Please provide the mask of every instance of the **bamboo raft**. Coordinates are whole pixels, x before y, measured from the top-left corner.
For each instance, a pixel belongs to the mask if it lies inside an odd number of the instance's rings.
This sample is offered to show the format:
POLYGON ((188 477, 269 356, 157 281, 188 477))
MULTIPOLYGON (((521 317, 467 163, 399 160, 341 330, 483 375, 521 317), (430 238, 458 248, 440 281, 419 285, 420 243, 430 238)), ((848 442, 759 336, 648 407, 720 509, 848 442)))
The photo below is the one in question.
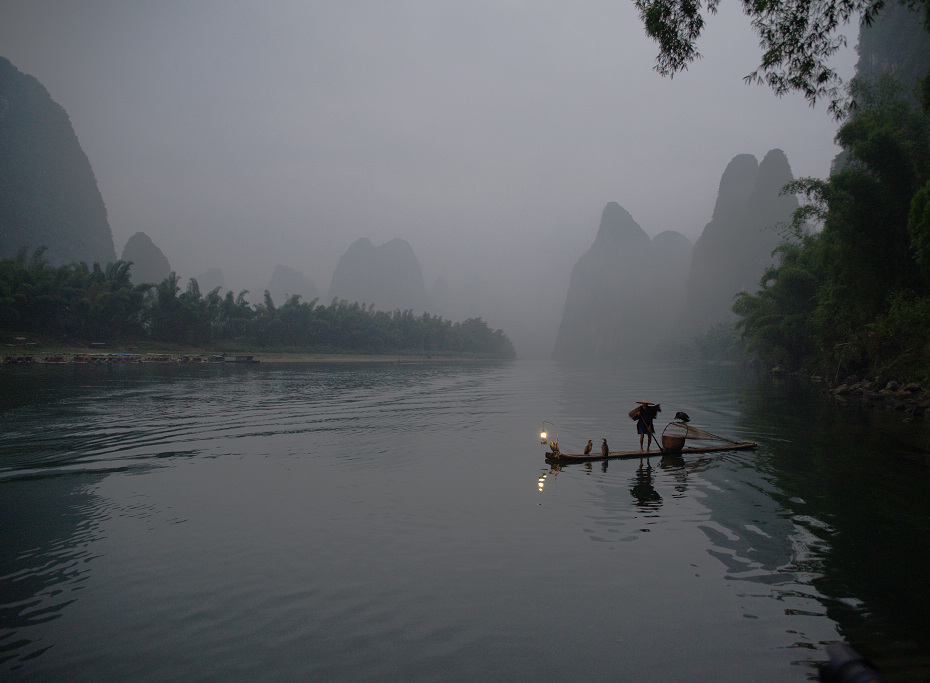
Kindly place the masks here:
POLYGON ((556 431, 556 441, 548 441, 545 429, 546 424, 556 426, 546 420, 540 441, 550 448, 545 455, 547 462, 559 463, 572 462, 585 462, 614 459, 625 459, 655 455, 664 456, 678 456, 730 451, 749 450, 756 448, 757 444, 751 441, 736 442, 681 422, 672 422, 667 425, 661 437, 661 446, 655 450, 643 450, 609 451, 606 456, 599 452, 583 453, 563 453, 558 448, 558 436, 556 431), (685 446, 686 440, 699 441, 713 441, 711 445, 695 446, 685 446))
POLYGON ((686 447, 676 450, 670 450, 660 449, 647 451, 643 450, 617 451, 610 451, 606 457, 599 453, 583 454, 561 453, 546 452, 545 456, 547 461, 570 462, 577 462, 631 458, 649 456, 681 456, 691 454, 698 454, 727 451, 750 450, 756 448, 757 443, 748 441, 719 445, 686 447))

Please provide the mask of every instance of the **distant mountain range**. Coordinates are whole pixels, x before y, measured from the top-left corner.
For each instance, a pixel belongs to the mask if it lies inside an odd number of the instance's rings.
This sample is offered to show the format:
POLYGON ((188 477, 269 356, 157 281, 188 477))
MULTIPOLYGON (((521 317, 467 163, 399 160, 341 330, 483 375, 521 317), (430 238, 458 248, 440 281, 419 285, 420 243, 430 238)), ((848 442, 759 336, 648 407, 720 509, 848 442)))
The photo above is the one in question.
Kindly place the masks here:
POLYGON ((788 222, 798 204, 796 197, 780 195, 781 188, 793 179, 785 154, 775 148, 759 163, 753 155, 738 154, 723 172, 713 215, 693 247, 683 235, 672 230, 661 233, 651 240, 625 209, 612 202, 605 207, 595 242, 574 266, 553 356, 560 359, 609 359, 642 355, 675 336, 690 336, 737 317, 731 310, 734 295, 743 290, 755 291, 766 268, 774 262, 772 252, 784 238, 779 226, 788 222))
POLYGON ((275 304, 280 305, 284 303, 291 297, 295 295, 300 296, 300 302, 307 303, 320 298, 320 294, 314 282, 301 272, 288 266, 278 265, 275 269, 271 279, 266 289, 272 297, 275 304))
POLYGON ((686 305, 682 313, 679 328, 684 333, 702 332, 718 322, 735 321, 736 315, 731 311, 734 295, 741 291, 755 292, 766 268, 773 263, 773 251, 784 239, 783 226, 791 220, 792 212, 800 205, 794 195, 780 195, 781 189, 794 179, 785 154, 778 148, 767 153, 760 164, 753 155, 739 154, 729 163, 722 176, 712 220, 706 225, 695 245, 687 287, 686 305))
POLYGON ((378 247, 374 246, 368 238, 361 238, 352 244, 340 259, 334 272, 328 294, 328 300, 337 299, 374 305, 376 309, 385 311, 412 309, 417 315, 430 309, 430 301, 425 285, 421 266, 409 243, 401 239, 394 239, 378 247))
MULTIPOLYGON (((646 353, 673 335, 689 335, 735 318, 730 309, 735 294, 742 290, 754 291, 782 236, 777 226, 789 220, 797 198, 778 194, 793 176, 783 151, 771 150, 760 163, 750 154, 737 155, 723 172, 713 216, 694 245, 681 233, 668 230, 651 239, 622 206, 612 201, 604 209, 595 241, 573 268, 554 350, 556 358, 613 358, 646 353)), ((54 265, 79 261, 107 263, 117 259, 106 210, 89 162, 64 111, 36 79, 18 71, 8 60, 0 60, 0 258, 46 245, 46 259, 54 265)), ((442 277, 435 282, 432 298, 426 291, 421 265, 409 243, 398 238, 376 247, 368 238, 359 238, 339 259, 324 304, 336 299, 371 305, 380 311, 411 310, 417 315, 427 312, 452 318, 487 316, 489 310, 502 317, 494 288, 478 282, 455 292, 442 277)), ((160 283, 172 270, 167 258, 145 233, 138 232, 126 243, 121 257, 134 263, 130 274, 135 282, 160 283)), ((296 294, 305 303, 321 297, 313 281, 296 269, 278 265, 267 288, 277 306, 296 294)), ((224 284, 222 270, 214 268, 196 276, 202 295, 224 284)))
POLYGON ((147 234, 143 232, 138 232, 129 239, 123 249, 121 259, 125 261, 131 261, 133 265, 130 270, 132 280, 136 283, 145 283, 158 284, 168 276, 172 270, 169 261, 162 251, 155 245, 147 234))
POLYGON ((680 233, 668 231, 651 240, 628 212, 615 202, 610 202, 604 209, 596 238, 588 251, 579 258, 572 271, 567 297, 554 352, 556 358, 602 359, 626 355, 632 357, 646 352, 659 337, 665 338, 680 307, 684 278, 691 252, 691 243, 680 233))

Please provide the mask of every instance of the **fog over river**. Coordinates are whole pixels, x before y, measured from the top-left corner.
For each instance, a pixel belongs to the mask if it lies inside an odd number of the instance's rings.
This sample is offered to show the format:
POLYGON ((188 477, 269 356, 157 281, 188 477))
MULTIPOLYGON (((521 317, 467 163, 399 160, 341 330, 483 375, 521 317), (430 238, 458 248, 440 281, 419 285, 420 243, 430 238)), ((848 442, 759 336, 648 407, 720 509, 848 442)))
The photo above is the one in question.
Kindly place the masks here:
MULTIPOLYGON (((540 3, 306 2, 291 0, 116 2, 112 0, 10 0, 0 4, 0 55, 37 80, 67 113, 105 203, 117 256, 135 233, 145 232, 182 278, 198 278, 205 294, 218 284, 259 304, 277 265, 299 270, 317 285, 324 305, 339 258, 360 237, 380 246, 397 237, 409 243, 418 258, 431 295, 441 280, 467 305, 467 317, 480 316, 513 338, 522 357, 551 355, 572 266, 591 245, 605 204, 618 201, 652 237, 671 229, 695 241, 712 216, 720 175, 734 156, 784 149, 795 177, 826 177, 839 149, 834 141, 837 126, 824 105, 811 109, 801 96, 776 97, 768 87, 743 82, 763 58, 757 39, 739 6, 722 4, 700 40, 701 59, 671 81, 653 71, 659 46, 647 37, 633 2, 540 3)), ((842 28, 849 44, 831 60, 845 79, 853 74, 858 25, 842 28)))

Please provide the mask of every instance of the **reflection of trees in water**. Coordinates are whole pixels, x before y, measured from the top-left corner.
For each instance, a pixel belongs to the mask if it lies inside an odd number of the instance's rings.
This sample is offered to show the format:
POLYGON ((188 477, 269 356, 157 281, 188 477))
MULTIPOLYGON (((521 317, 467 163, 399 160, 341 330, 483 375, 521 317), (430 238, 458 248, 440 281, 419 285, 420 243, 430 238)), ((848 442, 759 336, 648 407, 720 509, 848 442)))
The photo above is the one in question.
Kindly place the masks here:
MULTIPOLYGON (((911 667, 909 679, 927 679, 930 672, 930 586, 927 569, 930 564, 930 476, 930 421, 903 423, 904 413, 839 405, 822 394, 822 385, 794 379, 775 380, 768 375, 734 368, 701 366, 672 372, 668 378, 647 367, 642 373, 655 379, 647 396, 688 412, 694 423, 731 438, 756 440, 761 446, 754 451, 665 458, 653 462, 652 486, 665 498, 661 506, 649 510, 630 490, 640 483, 628 461, 611 461, 611 472, 624 472, 619 486, 612 486, 609 476, 597 493, 595 527, 628 532, 630 517, 659 517, 674 508, 676 496, 697 498, 706 511, 696 523, 708 540, 707 549, 727 571, 728 580, 746 581, 752 593, 769 598, 788 614, 810 611, 839 625, 839 635, 881 664, 893 659, 911 667)), ((565 399, 585 420, 561 425, 565 434, 602 434, 601 425, 610 425, 624 435, 631 422, 591 386, 634 387, 639 386, 635 373, 589 371, 570 377, 558 385, 565 399)), ((817 645, 804 635, 803 619, 799 619, 798 647, 817 645)), ((603 432, 614 446, 613 432, 603 432)))
POLYGON ((840 634, 875 660, 887 659, 886 652, 906 663, 922 656, 929 674, 930 646, 930 583, 927 579, 930 555, 930 471, 927 467, 930 433, 927 420, 904 424, 903 413, 838 405, 822 394, 822 385, 794 379, 774 380, 770 375, 735 368, 702 366, 661 372, 644 366, 641 372, 594 368, 587 372, 562 373, 555 384, 564 402, 585 418, 561 425, 565 435, 605 435, 616 448, 631 425, 625 414, 591 387, 620 387, 629 399, 639 386, 650 387, 648 396, 670 408, 687 410, 694 423, 731 438, 756 440, 760 445, 755 451, 710 455, 701 463, 691 456, 654 462, 653 485, 664 497, 664 507, 644 514, 629 489, 637 483, 599 491, 597 525, 623 527, 633 511, 641 516, 662 515, 674 496, 698 496, 708 515, 699 523, 714 556, 726 567, 729 577, 755 583, 788 611, 801 607, 823 613, 839 625, 840 634), (601 432, 607 424, 616 431, 601 432))
POLYGON ((743 386, 741 420, 747 432, 767 434, 754 467, 765 475, 766 485, 763 489, 781 508, 780 514, 803 531, 805 555, 795 558, 796 569, 812 574, 810 583, 816 588, 830 618, 838 623, 841 635, 880 664, 891 675, 894 665, 912 674, 917 668, 925 679, 930 672, 930 582, 926 579, 930 556, 930 512, 926 447, 930 432, 926 423, 905 424, 901 413, 881 408, 841 405, 822 395, 819 385, 799 380, 777 380, 761 377, 743 386))
POLYGON ((31 627, 56 619, 67 606, 76 601, 80 585, 87 577, 91 567, 88 561, 93 558, 87 548, 95 530, 88 517, 98 508, 87 488, 104 478, 99 475, 80 475, 76 477, 47 478, 39 480, 15 480, 0 482, 0 583, 0 663, 5 671, 17 670, 26 660, 39 656, 52 645, 32 636, 31 627))

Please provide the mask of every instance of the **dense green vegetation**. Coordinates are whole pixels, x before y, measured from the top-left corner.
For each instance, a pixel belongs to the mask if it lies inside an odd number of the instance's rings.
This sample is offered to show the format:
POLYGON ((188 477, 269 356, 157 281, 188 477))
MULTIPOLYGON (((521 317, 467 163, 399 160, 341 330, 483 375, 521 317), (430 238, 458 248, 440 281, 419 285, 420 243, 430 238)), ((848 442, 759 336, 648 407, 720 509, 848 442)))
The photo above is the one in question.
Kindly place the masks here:
POLYGON ((898 79, 886 74, 875 77, 857 77, 851 84, 853 108, 836 137, 843 150, 828 180, 800 179, 786 189, 802 194, 810 201, 796 213, 792 237, 778 249, 780 260, 764 274, 759 292, 738 294, 733 308, 742 318, 737 324, 752 351, 768 362, 810 371, 930 380, 930 108, 898 79), (822 230, 807 233, 803 225, 810 220, 822 223, 822 230))
POLYGON ((116 261, 104 267, 79 263, 52 267, 44 260, 42 247, 28 257, 25 248, 14 258, 0 259, 0 332, 9 337, 23 335, 70 344, 132 342, 145 340, 206 348, 226 346, 322 353, 352 353, 373 354, 394 353, 507 358, 516 357, 513 345, 501 330, 492 330, 480 317, 456 323, 425 313, 417 317, 410 311, 379 312, 363 304, 334 301, 328 306, 302 302, 295 295, 278 307, 266 291, 263 304, 250 305, 245 292, 220 294, 219 287, 204 296, 193 278, 183 293, 174 271, 158 285, 133 285, 129 278, 131 262, 116 261))
MULTIPOLYGON (((745 80, 766 84, 778 95, 799 91, 812 105, 825 98, 841 126, 836 139, 843 149, 828 180, 800 179, 785 190, 806 196, 809 202, 795 213, 792 236, 776 250, 778 262, 764 273, 758 293, 739 292, 732 309, 742 317, 737 324, 745 348, 767 362, 836 376, 852 373, 930 381, 930 47, 930 0, 773 0, 769 2, 741 1, 763 51, 760 64, 745 80), (839 29, 861 19, 856 76, 846 89, 829 60, 847 42, 839 29), (808 220, 818 224, 813 232, 807 230, 808 220)), ((719 0, 634 0, 648 35, 660 45, 655 70, 672 77, 701 56, 696 47, 708 16, 717 12, 719 0)), ((693 342, 689 351, 694 358, 713 354, 724 358, 743 351, 726 329, 714 329, 693 342)))

